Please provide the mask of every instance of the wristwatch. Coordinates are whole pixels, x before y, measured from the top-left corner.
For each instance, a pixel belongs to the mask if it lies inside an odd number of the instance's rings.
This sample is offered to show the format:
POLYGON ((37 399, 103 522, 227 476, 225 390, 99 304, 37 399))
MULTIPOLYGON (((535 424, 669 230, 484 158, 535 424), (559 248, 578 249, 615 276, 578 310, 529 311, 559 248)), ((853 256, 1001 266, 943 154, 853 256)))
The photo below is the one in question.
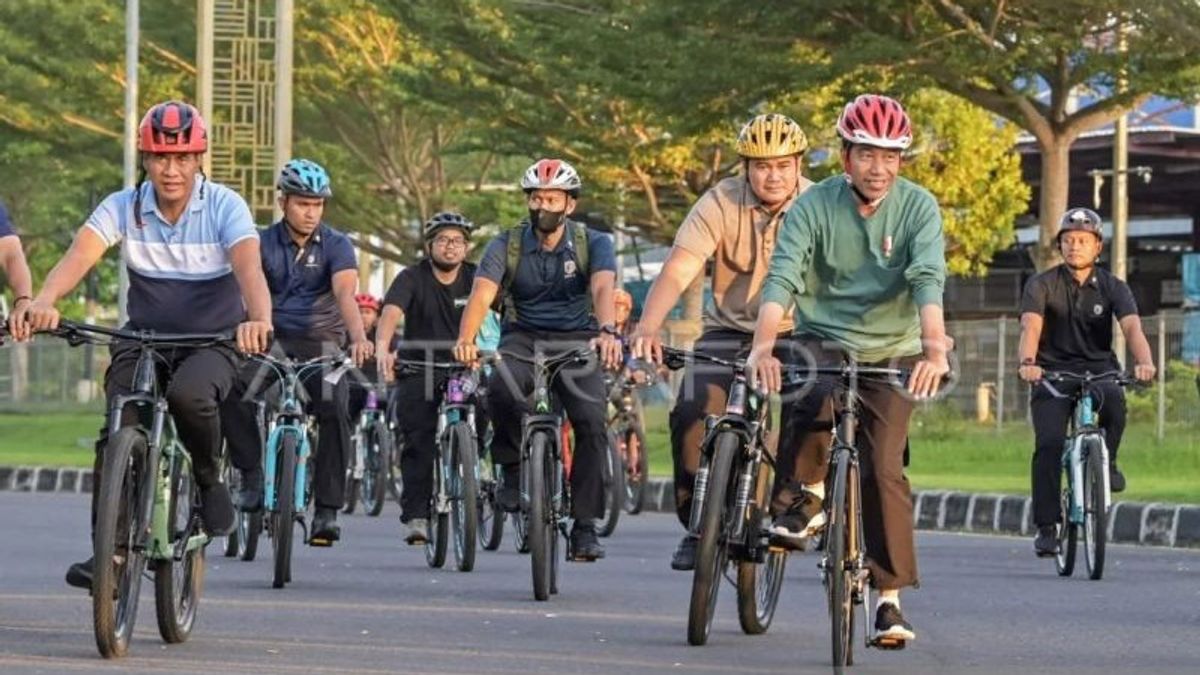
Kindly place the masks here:
POLYGON ((599 329, 601 333, 605 333, 611 335, 615 337, 620 337, 620 332, 616 328, 614 324, 609 323, 602 325, 599 329))

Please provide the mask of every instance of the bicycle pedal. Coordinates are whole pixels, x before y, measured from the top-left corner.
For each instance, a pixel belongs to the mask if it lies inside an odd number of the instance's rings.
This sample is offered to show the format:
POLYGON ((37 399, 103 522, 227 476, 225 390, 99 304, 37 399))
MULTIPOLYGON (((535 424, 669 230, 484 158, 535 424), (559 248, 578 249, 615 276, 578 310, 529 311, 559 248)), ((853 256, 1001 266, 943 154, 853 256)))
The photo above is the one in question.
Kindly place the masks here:
POLYGON ((308 542, 310 546, 319 547, 332 547, 335 540, 326 538, 318 537, 313 537, 315 538, 310 538, 308 542))
POLYGON ((878 637, 872 640, 870 645, 881 650, 896 651, 903 650, 906 646, 907 642, 905 640, 891 637, 878 637))

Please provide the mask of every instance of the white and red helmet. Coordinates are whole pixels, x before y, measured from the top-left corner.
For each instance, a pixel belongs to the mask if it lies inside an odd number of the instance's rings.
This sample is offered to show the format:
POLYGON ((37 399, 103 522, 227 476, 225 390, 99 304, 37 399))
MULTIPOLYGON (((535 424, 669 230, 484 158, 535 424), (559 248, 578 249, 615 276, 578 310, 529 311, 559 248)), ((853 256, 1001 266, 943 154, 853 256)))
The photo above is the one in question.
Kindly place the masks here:
POLYGON ((883 148, 905 150, 912 144, 912 131, 910 119, 900 104, 893 99, 882 95, 864 94, 846 105, 837 123, 837 130, 840 137, 848 143, 868 145, 883 148))
POLYGON ((577 172, 570 164, 563 160, 545 158, 537 161, 526 170, 521 180, 521 189, 528 193, 534 190, 543 189, 564 190, 573 197, 577 198, 583 185, 577 172))

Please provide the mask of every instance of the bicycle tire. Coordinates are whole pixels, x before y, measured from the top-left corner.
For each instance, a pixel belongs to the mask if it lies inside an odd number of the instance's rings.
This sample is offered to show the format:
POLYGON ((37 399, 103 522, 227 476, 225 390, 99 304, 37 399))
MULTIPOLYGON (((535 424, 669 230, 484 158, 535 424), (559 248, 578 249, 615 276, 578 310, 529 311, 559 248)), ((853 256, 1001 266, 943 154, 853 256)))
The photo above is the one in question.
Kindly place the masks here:
POLYGON ((257 512, 250 513, 238 511, 238 526, 237 524, 239 544, 238 557, 243 561, 253 561, 256 557, 259 539, 263 528, 263 514, 261 509, 257 512))
POLYGON ((293 547, 295 511, 295 483, 298 455, 298 439, 293 432, 283 432, 278 448, 276 484, 276 507, 272 517, 272 530, 274 554, 273 588, 283 588, 291 579, 291 556, 293 547))
POLYGON ((709 462, 708 485, 701 509, 699 538, 690 599, 687 635, 689 644, 697 646, 706 644, 710 632, 721 581, 727 557, 725 534, 727 503, 733 462, 741 446, 741 438, 733 432, 722 432, 712 442, 713 451, 709 462))
MULTIPOLYGON (((235 527, 225 538, 223 549, 223 556, 229 558, 237 558, 241 548, 241 530, 239 522, 239 527, 235 527)), ((226 459, 223 463, 222 471, 223 481, 232 495, 237 495, 240 491, 240 472, 236 471, 226 459)), ((226 456, 226 452, 223 448, 222 456, 226 456)))
MULTIPOLYGON (((625 448, 629 448, 631 438, 636 441, 637 447, 636 475, 638 480, 631 480, 629 475, 626 476, 626 491, 627 497, 625 508, 630 515, 639 515, 644 507, 645 494, 649 480, 648 471, 648 457, 646 449, 645 435, 639 423, 626 430, 625 448)), ((628 459, 628 451, 623 456, 623 461, 628 459)))
POLYGON ((346 475, 344 491, 345 498, 342 513, 349 515, 353 514, 356 510, 361 493, 362 480, 356 480, 350 475, 346 475))
POLYGON ((848 565, 852 547, 851 538, 853 534, 850 522, 853 516, 849 490, 850 481, 857 479, 847 452, 837 452, 830 502, 829 520, 826 535, 827 552, 825 569, 828 605, 831 627, 831 655, 833 667, 838 671, 853 662, 853 635, 854 629, 853 584, 852 573, 848 565))
POLYGON ((397 434, 391 436, 393 442, 388 459, 387 480, 388 491, 396 503, 402 506, 401 495, 403 490, 402 471, 402 454, 405 446, 402 435, 397 434))
POLYGON ((438 496, 445 494, 448 488, 445 484, 445 468, 451 460, 448 436, 444 434, 437 440, 437 450, 432 467, 433 477, 429 505, 429 516, 427 530, 427 538, 424 548, 427 565, 432 568, 441 568, 445 565, 450 534, 449 513, 438 512, 438 496))
POLYGON ((117 658, 126 655, 136 622, 139 594, 145 557, 133 547, 136 532, 141 531, 144 518, 139 512, 144 501, 144 491, 154 484, 154 478, 147 475, 148 442, 143 432, 135 427, 125 427, 110 436, 105 447, 97 501, 95 527, 93 536, 94 562, 92 594, 94 633, 98 650, 104 658, 117 658), (123 547, 120 563, 115 558, 123 547), (124 540, 122 547, 117 544, 118 536, 124 540))
POLYGON ((361 485, 361 499, 367 516, 378 517, 383 509, 387 494, 388 467, 386 458, 391 454, 391 436, 386 424, 381 420, 376 420, 368 431, 368 444, 365 459, 364 475, 361 485))
MULTIPOLYGON (((203 588, 205 571, 204 545, 185 552, 182 560, 155 560, 155 594, 156 616, 161 637, 166 643, 177 644, 186 641, 193 628, 203 588)), ((166 514, 172 549, 179 537, 187 537, 191 531, 191 523, 198 507, 197 488, 189 465, 177 465, 173 470, 171 494, 166 514)))
POLYGON ((602 483, 605 497, 604 501, 605 509, 603 516, 598 524, 597 533, 599 537, 610 537, 615 530, 626 501, 625 478, 626 472, 618 439, 611 429, 607 435, 606 452, 602 469, 602 483))
MULTIPOLYGON (((775 614, 783 581, 788 553, 784 549, 768 549, 763 563, 746 560, 738 562, 737 593, 740 626, 745 634, 760 634, 768 630, 775 614)), ((761 464, 757 468, 755 501, 750 508, 745 526, 748 534, 758 540, 762 531, 762 521, 766 514, 765 506, 771 483, 770 476, 771 472, 768 466, 761 464)))
POLYGON ((1058 534, 1058 551, 1055 557, 1056 570, 1059 576, 1068 577, 1073 574, 1075 563, 1078 532, 1075 525, 1070 521, 1071 499, 1071 485, 1070 468, 1065 479, 1066 483, 1060 494, 1060 524, 1058 534))
POLYGON ((480 544, 485 550, 494 551, 498 549, 502 542, 506 517, 506 513, 500 508, 496 501, 495 492, 498 482, 494 466, 484 453, 480 453, 478 475, 485 478, 480 481, 479 496, 477 503, 478 514, 477 519, 480 544))
POLYGON ((1090 580, 1100 580, 1103 576, 1106 554, 1107 510, 1104 506, 1104 471, 1106 470, 1101 459, 1101 442, 1098 438, 1089 441, 1084 475, 1083 500, 1085 511, 1083 528, 1085 566, 1090 580))
POLYGON ((478 465, 474 435, 465 422, 459 422, 452 427, 453 470, 452 479, 455 483, 454 488, 451 493, 451 516, 454 541, 454 551, 457 570, 464 572, 472 571, 475 563, 478 519, 477 500, 479 492, 476 474, 478 465))
POLYGON ((530 436, 527 460, 528 527, 527 538, 531 562, 533 592, 536 600, 545 601, 549 598, 552 572, 551 568, 555 558, 551 540, 557 536, 551 508, 549 483, 547 479, 549 446, 547 435, 544 431, 536 431, 530 436))

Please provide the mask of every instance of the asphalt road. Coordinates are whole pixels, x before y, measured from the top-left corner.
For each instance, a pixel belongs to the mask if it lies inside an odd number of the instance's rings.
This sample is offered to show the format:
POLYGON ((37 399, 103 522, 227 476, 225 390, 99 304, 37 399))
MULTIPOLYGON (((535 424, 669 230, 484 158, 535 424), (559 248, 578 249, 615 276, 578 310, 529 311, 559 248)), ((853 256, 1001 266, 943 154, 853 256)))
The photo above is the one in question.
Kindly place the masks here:
MULTIPOLYGON (((331 549, 298 548, 294 556, 294 583, 279 591, 270 587, 270 553, 250 563, 224 559, 215 548, 209 550, 207 582, 196 627, 188 643, 166 647, 157 635, 151 587, 146 583, 131 655, 118 663, 99 659, 92 638, 90 599, 61 580, 68 563, 88 556, 87 496, 0 493, 0 672, 348 673, 742 673, 829 672, 828 623, 814 554, 792 556, 780 610, 768 634, 748 637, 739 631, 731 586, 725 586, 708 646, 688 647, 685 637, 690 574, 670 571, 668 562, 679 533, 673 517, 658 513, 624 518, 600 563, 563 565, 559 595, 542 604, 532 599, 528 558, 513 551, 510 531, 500 552, 481 552, 473 573, 427 569, 420 549, 403 546, 394 504, 380 517, 343 516, 343 542, 331 549)), ((904 608, 919 638, 901 653, 857 649, 857 673, 1198 672, 1200 658, 1200 552, 1113 546, 1105 580, 1058 579, 1050 561, 1036 560, 1026 539, 923 533, 918 536, 923 588, 903 596, 904 608)))

